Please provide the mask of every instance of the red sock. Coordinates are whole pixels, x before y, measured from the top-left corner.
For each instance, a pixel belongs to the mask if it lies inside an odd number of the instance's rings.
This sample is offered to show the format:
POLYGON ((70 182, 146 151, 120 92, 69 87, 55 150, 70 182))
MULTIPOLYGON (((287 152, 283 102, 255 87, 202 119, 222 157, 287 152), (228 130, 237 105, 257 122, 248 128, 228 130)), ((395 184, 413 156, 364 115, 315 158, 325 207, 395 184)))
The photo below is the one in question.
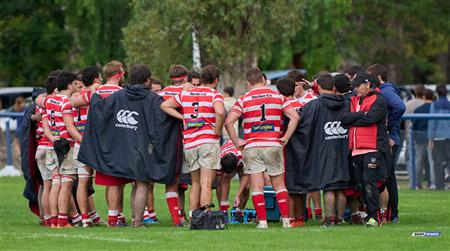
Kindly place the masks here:
POLYGON ((53 225, 57 225, 58 223, 58 216, 51 216, 50 220, 50 224, 53 225))
POLYGON ((314 213, 316 217, 318 216, 322 216, 322 208, 315 208, 314 213))
POLYGON ((307 213, 308 219, 312 219, 312 209, 311 208, 307 208, 307 213))
POLYGON ((58 216, 58 217, 57 221, 59 226, 64 226, 68 224, 68 218, 67 214, 62 214, 61 212, 58 216))
POLYGON ((118 221, 118 214, 117 210, 109 210, 108 215, 108 225, 112 226, 116 226, 118 221))
POLYGON ((82 215, 81 213, 82 220, 86 220, 91 218, 90 217, 88 213, 83 213, 82 215))
POLYGON ((222 201, 224 202, 220 202, 219 210, 224 212, 228 212, 228 210, 230 207, 228 201, 222 201))
POLYGON ((302 216, 300 216, 296 218, 295 221, 304 221, 304 217, 302 216))
POLYGON ((178 194, 175 192, 167 192, 166 195, 166 201, 171 215, 172 221, 174 225, 178 225, 181 224, 180 218, 179 215, 179 203, 178 194))
POLYGON ((284 189, 279 191, 276 194, 276 198, 280 213, 282 219, 283 218, 288 218, 289 216, 289 202, 288 204, 289 196, 288 191, 284 189))
POLYGON ((255 192, 253 193, 252 194, 252 199, 255 210, 257 214, 257 217, 259 221, 265 221, 267 220, 266 213, 265 202, 264 193, 262 192, 255 192))
POLYGON ((49 216, 45 216, 44 219, 44 226, 49 227, 47 226, 51 226, 51 217, 47 218, 49 216))

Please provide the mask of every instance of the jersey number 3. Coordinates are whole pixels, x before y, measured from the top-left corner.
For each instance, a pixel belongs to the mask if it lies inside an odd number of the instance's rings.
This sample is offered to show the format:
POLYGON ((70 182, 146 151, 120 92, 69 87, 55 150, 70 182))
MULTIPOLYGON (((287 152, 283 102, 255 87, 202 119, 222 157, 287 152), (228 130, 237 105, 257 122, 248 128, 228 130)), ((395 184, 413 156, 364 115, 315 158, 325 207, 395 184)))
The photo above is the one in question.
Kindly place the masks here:
POLYGON ((194 114, 191 114, 191 118, 196 119, 198 117, 199 109, 199 103, 197 102, 193 102, 192 105, 194 108, 194 114))

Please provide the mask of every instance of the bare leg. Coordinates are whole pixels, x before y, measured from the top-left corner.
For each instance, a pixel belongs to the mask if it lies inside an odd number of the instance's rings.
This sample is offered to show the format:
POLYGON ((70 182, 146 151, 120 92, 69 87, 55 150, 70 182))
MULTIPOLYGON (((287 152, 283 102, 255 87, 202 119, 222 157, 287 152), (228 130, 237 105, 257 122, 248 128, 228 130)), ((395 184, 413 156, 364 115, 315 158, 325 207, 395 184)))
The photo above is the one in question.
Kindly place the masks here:
POLYGON ((72 191, 73 181, 67 181, 61 183, 61 189, 58 198, 58 212, 61 216, 61 214, 65 214, 67 215, 69 210, 70 204, 70 200, 72 196, 72 191))
MULTIPOLYGON (((52 218, 58 217, 58 212, 59 214, 58 207, 58 199, 61 187, 61 183, 54 183, 56 184, 52 184, 52 185, 49 196, 49 200, 50 214, 52 218)), ((56 227, 57 222, 52 222, 52 226, 55 227, 56 227)), ((60 182, 60 177, 59 179, 58 177, 59 181, 57 181, 55 182, 60 182)))
POLYGON ((138 226, 142 224, 142 219, 145 208, 147 204, 148 194, 148 184, 147 182, 135 181, 136 190, 134 198, 134 217, 135 221, 134 222, 134 226, 138 226))
POLYGON ((216 170, 205 168, 201 168, 200 171, 200 206, 204 206, 210 204, 212 200, 212 183, 214 180, 216 174, 216 170))
POLYGON ((148 186, 148 196, 147 209, 148 211, 152 211, 153 210, 154 212, 154 183, 149 183, 148 186))
POLYGON ((52 184, 51 185, 52 181, 50 180, 45 180, 47 181, 43 181, 43 185, 41 201, 41 205, 44 215, 45 216, 49 217, 51 214, 49 200, 50 193, 52 184))
POLYGON ((120 212, 119 210, 121 209, 120 202, 121 204, 121 195, 123 194, 121 191, 121 186, 109 186, 107 192, 108 190, 108 199, 109 203, 108 206, 109 210, 117 210, 120 212))
POLYGON ((338 216, 339 220, 343 220, 344 219, 344 215, 345 207, 347 202, 345 194, 343 190, 337 190, 336 193, 336 198, 337 214, 337 218, 338 216))
POLYGON ((131 209, 132 218, 133 220, 131 221, 135 220, 135 209, 134 204, 136 193, 136 189, 137 187, 135 182, 130 185, 132 185, 132 189, 130 197, 130 201, 131 209))
POLYGON ((335 211, 336 213, 336 206, 335 208, 336 202, 336 198, 335 191, 333 190, 331 191, 324 191, 324 196, 325 214, 326 218, 329 219, 336 216, 335 211))
POLYGON ((81 214, 88 214, 88 193, 89 177, 79 177, 77 191, 76 197, 80 211, 81 214))
POLYGON ((189 217, 191 217, 191 212, 196 209, 200 207, 200 170, 197 170, 190 173, 191 174, 192 184, 189 199, 189 203, 190 213, 189 217))

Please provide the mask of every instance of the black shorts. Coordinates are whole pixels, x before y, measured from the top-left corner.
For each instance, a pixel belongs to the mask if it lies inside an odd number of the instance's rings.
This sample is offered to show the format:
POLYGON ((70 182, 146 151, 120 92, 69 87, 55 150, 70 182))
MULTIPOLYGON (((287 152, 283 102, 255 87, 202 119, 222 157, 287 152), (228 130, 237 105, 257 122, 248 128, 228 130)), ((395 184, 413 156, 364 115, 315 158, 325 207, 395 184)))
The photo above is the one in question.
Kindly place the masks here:
POLYGON ((380 152, 370 152, 370 153, 352 156, 352 164, 350 169, 351 181, 352 187, 356 187, 369 181, 373 181, 376 182, 380 181, 384 181, 386 174, 386 163, 384 154, 380 152))

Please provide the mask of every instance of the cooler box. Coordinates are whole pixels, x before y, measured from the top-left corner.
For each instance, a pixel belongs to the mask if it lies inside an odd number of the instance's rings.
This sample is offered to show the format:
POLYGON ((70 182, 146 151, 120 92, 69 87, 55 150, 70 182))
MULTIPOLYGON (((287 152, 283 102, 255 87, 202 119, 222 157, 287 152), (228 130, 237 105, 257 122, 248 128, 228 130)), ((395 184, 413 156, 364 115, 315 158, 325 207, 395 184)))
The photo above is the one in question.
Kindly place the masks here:
POLYGON ((276 194, 272 186, 264 186, 264 195, 266 207, 267 219, 269 221, 279 221, 280 217, 280 215, 278 205, 276 199, 276 194))

